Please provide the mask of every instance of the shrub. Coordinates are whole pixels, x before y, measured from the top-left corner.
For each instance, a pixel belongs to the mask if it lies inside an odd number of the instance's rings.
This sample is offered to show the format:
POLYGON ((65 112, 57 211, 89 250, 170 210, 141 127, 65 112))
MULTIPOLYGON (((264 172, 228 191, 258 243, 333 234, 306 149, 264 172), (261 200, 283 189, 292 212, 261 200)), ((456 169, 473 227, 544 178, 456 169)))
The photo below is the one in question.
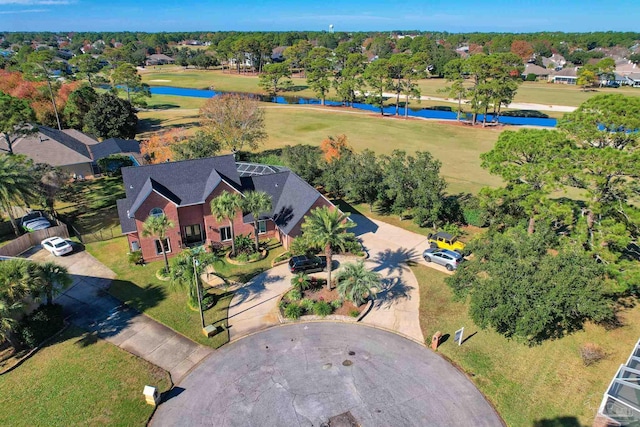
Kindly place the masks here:
POLYGON ((359 255, 363 252, 362 248, 362 244, 359 241, 355 240, 350 240, 345 243, 345 251, 346 253, 350 253, 355 255, 359 255))
POLYGON ((302 295, 300 290, 298 289, 292 289, 286 294, 286 298, 290 301, 298 301, 302 299, 302 295))
POLYGON ((287 251, 279 255, 275 258, 273 262, 276 263, 286 260, 291 257, 291 254, 287 251))
POLYGON ((453 236, 460 236, 462 233, 462 231, 458 225, 450 223, 446 223, 441 227, 441 231, 451 234, 453 236))
POLYGON ((137 265, 141 265, 145 262, 144 261, 141 250, 137 250, 128 254, 128 260, 130 264, 137 265))
POLYGON ((312 300, 308 298, 305 298, 300 301, 300 306, 307 312, 312 312, 314 307, 315 302, 312 300))
POLYGON ((359 311, 354 309, 349 312, 349 315, 352 317, 358 317, 360 315, 359 311))
POLYGON ((248 255, 253 254, 255 251, 254 243, 254 239, 251 238, 250 234, 244 235, 240 234, 235 237, 235 243, 236 253, 239 258, 239 254, 246 254, 248 259, 248 255))
POLYGON ((319 249, 310 244, 306 238, 302 235, 294 239, 291 243, 289 250, 292 256, 305 255, 311 254, 317 252, 319 249))
POLYGON ((342 299, 338 299, 331 301, 331 303, 330 303, 334 310, 336 310, 340 308, 343 304, 343 300, 342 299))
POLYGON ((261 254, 260 252, 256 252, 250 255, 249 256, 249 261, 257 261, 261 258, 261 254))
POLYGON ((463 215, 465 223, 473 226, 480 227, 484 227, 487 223, 487 217, 486 212, 480 209, 466 208, 463 211, 463 215))
POLYGON ((532 73, 528 73, 526 76, 525 80, 531 82, 533 82, 537 80, 537 78, 536 74, 532 73))
POLYGON ((29 348, 34 348, 45 340, 53 335, 61 329, 64 325, 63 307, 58 304, 41 306, 23 320, 20 327, 18 328, 20 340, 29 348))
POLYGON ((592 343, 586 343, 580 347, 580 355, 585 366, 589 366, 594 364, 605 358, 606 354, 602 348, 596 344, 592 343))
POLYGON ((302 314, 302 306, 301 308, 298 304, 292 303, 288 305, 287 305, 284 311, 284 315, 286 318, 293 319, 299 319, 302 314))
POLYGON ((248 255, 245 253, 239 253, 235 258, 236 261, 241 262, 248 262, 249 260, 249 255, 248 255))
POLYGON ((333 307, 328 303, 324 301, 318 301, 313 305, 313 310, 314 314, 319 316, 324 317, 332 313, 333 311, 333 307))

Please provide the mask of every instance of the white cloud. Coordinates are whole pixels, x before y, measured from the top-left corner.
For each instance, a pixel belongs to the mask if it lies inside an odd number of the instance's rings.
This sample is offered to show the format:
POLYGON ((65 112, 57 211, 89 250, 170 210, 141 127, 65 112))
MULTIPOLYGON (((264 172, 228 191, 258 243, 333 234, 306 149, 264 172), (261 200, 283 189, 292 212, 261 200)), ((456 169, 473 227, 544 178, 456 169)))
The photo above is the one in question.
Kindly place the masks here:
POLYGON ((46 12, 49 10, 47 9, 27 9, 25 10, 20 10, 4 11, 0 11, 0 14, 13 14, 32 13, 37 13, 46 12))
POLYGON ((68 5, 74 2, 71 0, 0 0, 0 5, 68 5))

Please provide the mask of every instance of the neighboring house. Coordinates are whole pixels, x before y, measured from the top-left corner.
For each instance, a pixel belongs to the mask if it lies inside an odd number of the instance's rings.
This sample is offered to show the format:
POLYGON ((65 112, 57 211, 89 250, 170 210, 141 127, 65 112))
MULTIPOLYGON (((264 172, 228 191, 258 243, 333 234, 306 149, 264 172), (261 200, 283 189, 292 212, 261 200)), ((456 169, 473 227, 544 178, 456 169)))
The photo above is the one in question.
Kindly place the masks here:
POLYGON ((551 72, 551 71, 547 69, 531 63, 527 63, 525 66, 524 71, 521 75, 525 78, 530 74, 535 74, 537 79, 547 79, 551 72))
MULTIPOLYGON (((122 232, 127 235, 131 251, 142 249, 143 258, 148 261, 162 258, 162 246, 156 237, 142 237, 143 223, 149 216, 165 214, 175 225, 168 233, 168 254, 173 255, 179 253, 184 247, 199 245, 225 245, 231 243, 231 232, 227 219, 217 222, 210 211, 210 202, 224 191, 241 194, 253 190, 266 191, 272 197, 272 210, 261 216, 259 224, 260 236, 266 238, 276 237, 287 249, 292 239, 301 234, 301 227, 305 217, 312 209, 323 206, 335 207, 332 203, 297 175, 286 168, 246 163, 236 163, 233 155, 214 157, 136 167, 122 168, 126 197, 117 202, 122 232)), ((253 217, 238 210, 233 220, 235 234, 253 234, 253 217)))
POLYGON ((288 46, 278 46, 272 49, 271 59, 275 62, 281 62, 285 60, 284 56, 284 52, 287 47, 288 46))
MULTIPOLYGON (((140 147, 138 141, 113 138, 100 142, 89 136, 74 129, 67 129, 62 131, 44 126, 38 126, 38 132, 20 137, 13 144, 13 151, 17 154, 23 154, 37 163, 42 163, 57 167, 72 175, 87 177, 91 177, 99 172, 96 162, 100 159, 113 154, 121 154, 131 156, 135 163, 140 164, 140 147)), ((0 151, 8 151, 7 143, 3 138, 0 142, 0 151)))
POLYGON ((175 59, 163 54, 154 54, 147 56, 147 57, 145 62, 147 66, 162 65, 169 64, 173 64, 175 63, 175 59))
POLYGON ((544 67, 550 68, 549 67, 550 64, 551 68, 555 69, 562 68, 566 65, 567 62, 565 58, 561 55, 557 53, 553 53, 551 57, 547 58, 543 56, 542 60, 544 67))
POLYGON ((569 84, 573 85, 577 84, 577 73, 578 67, 568 68, 553 72, 549 75, 548 80, 553 83, 569 84))
POLYGON ((625 84, 627 84, 634 87, 640 87, 640 72, 636 73, 632 73, 626 76, 626 80, 627 80, 625 84))
POLYGON ((635 64, 628 60, 626 60, 616 64, 615 74, 616 73, 625 76, 630 75, 628 74, 636 73, 640 72, 640 66, 639 68, 637 64, 635 64))

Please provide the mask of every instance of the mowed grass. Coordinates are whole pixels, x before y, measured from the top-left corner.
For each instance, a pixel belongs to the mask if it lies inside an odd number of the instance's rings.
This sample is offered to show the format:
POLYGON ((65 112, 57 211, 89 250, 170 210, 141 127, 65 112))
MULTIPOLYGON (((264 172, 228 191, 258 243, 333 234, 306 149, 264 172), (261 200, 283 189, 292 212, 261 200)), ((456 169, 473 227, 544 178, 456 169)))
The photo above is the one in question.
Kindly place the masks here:
POLYGON ((501 180, 480 167, 480 154, 490 150, 497 140, 501 130, 474 128, 435 121, 414 119, 382 118, 376 115, 339 109, 334 110, 311 107, 265 105, 267 131, 269 138, 263 149, 279 148, 288 145, 308 144, 319 146, 326 136, 347 135, 349 143, 357 152, 368 148, 378 154, 389 154, 396 149, 404 150, 411 154, 417 151, 427 151, 442 162, 441 175, 448 181, 448 193, 468 192, 475 193, 484 186, 497 186, 501 184, 501 180))
MULTIPOLYGON (((109 290, 110 294, 154 319, 191 339, 201 344, 212 347, 217 348, 228 342, 228 334, 226 330, 210 338, 205 337, 201 331, 201 323, 199 313, 189 308, 187 304, 187 290, 173 289, 169 281, 161 281, 156 276, 156 272, 164 266, 164 261, 157 261, 141 266, 130 265, 127 258, 128 246, 126 236, 107 241, 93 243, 86 245, 88 251, 117 274, 117 279, 113 281, 109 290)), ((207 292, 215 297, 216 304, 205 312, 205 325, 226 326, 228 307, 233 294, 222 288, 210 288, 207 292)))
POLYGON ((425 266, 413 265, 412 269, 420 284, 420 323, 425 339, 429 341, 436 330, 449 335, 438 351, 463 369, 494 405, 509 426, 563 426, 591 425, 604 392, 620 364, 624 363, 640 335, 640 307, 624 309, 620 317, 624 326, 611 330, 606 330, 600 326, 589 324, 582 331, 563 338, 532 347, 507 339, 494 332, 477 328, 468 315, 468 305, 462 302, 453 302, 451 289, 444 282, 445 275, 425 266), (585 368, 579 355, 579 348, 586 342, 596 343, 606 351, 607 358, 594 365, 585 368), (460 347, 453 340, 454 332, 464 326, 466 340, 460 347))
POLYGON ((145 385, 153 385, 163 392, 169 389, 170 381, 166 372, 100 339, 94 337, 75 327, 71 327, 15 370, 0 377, 0 426, 42 426, 99 425, 144 426, 154 409, 145 403, 142 394, 145 385))

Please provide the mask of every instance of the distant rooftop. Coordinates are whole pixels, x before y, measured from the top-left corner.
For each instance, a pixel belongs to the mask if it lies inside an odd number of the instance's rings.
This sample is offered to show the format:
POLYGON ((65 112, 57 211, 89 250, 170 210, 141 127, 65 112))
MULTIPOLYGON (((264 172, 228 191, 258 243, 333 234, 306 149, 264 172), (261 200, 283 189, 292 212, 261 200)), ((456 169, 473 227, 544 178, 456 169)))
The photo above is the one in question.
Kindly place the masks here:
POLYGON ((242 162, 236 162, 236 167, 239 174, 241 178, 253 176, 259 176, 272 174, 289 170, 288 168, 281 166, 277 166, 254 163, 242 162))

